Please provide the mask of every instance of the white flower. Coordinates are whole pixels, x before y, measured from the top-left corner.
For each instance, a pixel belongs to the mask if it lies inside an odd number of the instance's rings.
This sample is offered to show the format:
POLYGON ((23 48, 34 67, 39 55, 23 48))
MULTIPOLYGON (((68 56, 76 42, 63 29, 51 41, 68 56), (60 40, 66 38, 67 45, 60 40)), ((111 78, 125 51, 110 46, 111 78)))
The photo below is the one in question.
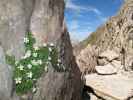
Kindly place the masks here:
POLYGON ((30 69, 33 67, 31 66, 33 65, 29 64, 26 66, 30 69))
POLYGON ((31 51, 29 49, 25 54, 24 58, 23 56, 24 59, 31 56, 31 51))
POLYGON ((38 48, 40 47, 36 46, 34 48, 36 51, 40 49, 38 48))
POLYGON ((63 64, 62 66, 63 70, 66 70, 65 66, 63 64))
POLYGON ((50 43, 50 46, 54 46, 54 44, 52 43, 50 43))
POLYGON ((62 60, 58 59, 58 63, 61 63, 61 61, 62 60))
POLYGON ((51 60, 53 59, 50 57, 48 57, 49 62, 51 60))
POLYGON ((37 89, 38 88, 33 87, 32 92, 35 93, 37 89))
POLYGON ((60 66, 59 62, 57 65, 58 66, 60 66))
POLYGON ((44 66, 46 67, 44 69, 46 73, 48 70, 48 66, 44 66))
POLYGON ((17 67, 20 69, 21 70, 25 69, 24 68, 24 66, 21 65, 17 67))
POLYGON ((21 59, 26 59, 26 56, 22 56, 21 59))
POLYGON ((33 76, 32 72, 28 72, 30 73, 27 73, 27 77, 30 78, 32 78, 32 74, 33 76))
POLYGON ((22 80, 22 78, 20 77, 16 78, 15 79, 15 83, 17 84, 21 84, 22 80))
POLYGON ((33 57, 37 57, 38 54, 37 53, 33 53, 33 57))
POLYGON ((49 62, 49 61, 47 61, 46 63, 48 66, 49 62))
POLYGON ((52 48, 50 47, 48 48, 51 53, 52 49, 52 48))
POLYGON ((33 81, 34 81, 38 80, 34 78, 33 81))
POLYGON ((38 65, 38 62, 35 60, 33 60, 31 61, 32 65, 38 65))
POLYGON ((46 47, 48 45, 45 43, 43 43, 43 46, 46 47))
POLYGON ((24 38, 24 43, 29 43, 29 39, 28 38, 24 38))
POLYGON ((15 65, 18 65, 19 62, 17 61, 16 60, 15 65))
POLYGON ((31 56, 31 51, 29 49, 26 53, 26 56, 29 57, 31 56))
POLYGON ((40 64, 42 64, 42 60, 38 60, 38 62, 37 60, 38 64, 42 65, 40 64))

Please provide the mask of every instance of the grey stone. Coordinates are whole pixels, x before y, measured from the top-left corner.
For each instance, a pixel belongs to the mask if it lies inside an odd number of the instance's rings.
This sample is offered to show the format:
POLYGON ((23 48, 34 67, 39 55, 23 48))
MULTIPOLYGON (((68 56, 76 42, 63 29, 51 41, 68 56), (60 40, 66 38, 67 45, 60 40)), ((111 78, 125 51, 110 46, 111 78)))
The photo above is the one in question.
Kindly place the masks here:
MULTIPOLYGON (((7 0, 0 0, 0 36, 0 43, 5 53, 6 53, 10 55, 13 55, 17 58, 15 59, 20 59, 21 57, 24 53, 24 47, 23 40, 26 32, 28 31, 30 23, 30 18, 32 11, 33 1, 35 0, 11 0, 13 1, 7 0)), ((0 100, 10 100, 11 98, 11 94, 14 94, 13 91, 10 91, 13 89, 12 82, 13 81, 12 74, 12 70, 13 68, 7 65, 5 62, 4 54, 3 53, 1 57, 0 72, 0 100)), ((16 100, 17 98, 17 96, 13 97, 13 100, 16 100)), ((2 49, 1 52, 3 52, 2 49)))
POLYGON ((63 27, 64 15, 64 9, 65 5, 64 4, 64 0, 42 0, 38 1, 36 0, 35 3, 34 11, 33 12, 31 17, 31 21, 30 28, 32 32, 35 36, 37 40, 38 44, 42 44, 44 42, 55 42, 60 38, 62 34, 63 33, 60 33, 64 31, 62 25, 63 27), (60 9, 61 8, 63 9, 60 9))
MULTIPOLYGON (((0 40, 1 44, 6 52, 11 54, 15 55, 17 59, 21 59, 20 58, 23 54, 24 50, 23 45, 24 47, 23 42, 23 40, 26 32, 27 32, 29 26, 27 25, 29 25, 29 21, 26 21, 30 18, 29 17, 30 8, 29 11, 25 10, 27 7, 28 6, 25 6, 23 1, 21 0, 11 0, 13 1, 7 0, 0 0, 0 13, 1 11, 0 16, 0 40)), ((29 1, 31 0, 27 0, 29 1)))
POLYGON ((82 92, 82 85, 81 78, 80 80, 81 75, 80 71, 75 61, 75 59, 73 55, 72 54, 72 47, 70 43, 69 36, 67 32, 64 32, 61 37, 59 41, 58 39, 57 46, 60 54, 59 55, 66 70, 66 72, 58 72, 54 69, 53 68, 51 72, 51 70, 41 78, 38 82, 38 88, 39 88, 37 92, 33 98, 33 100, 44 100, 42 99, 51 100, 82 100, 81 96, 82 92))
MULTIPOLYGON (((73 97, 74 90, 75 90, 72 84, 71 84, 73 81, 73 76, 70 76, 69 73, 63 73, 53 72, 49 72, 47 75, 40 80, 39 81, 39 89, 35 95, 33 100, 46 100, 44 99, 49 100, 71 100, 73 97)), ((76 96, 75 98, 77 98, 76 96)))
POLYGON ((5 55, 3 50, 1 46, 0 48, 0 100, 9 100, 11 95, 12 89, 12 82, 13 84, 12 78, 11 67, 6 64, 5 59, 5 55))

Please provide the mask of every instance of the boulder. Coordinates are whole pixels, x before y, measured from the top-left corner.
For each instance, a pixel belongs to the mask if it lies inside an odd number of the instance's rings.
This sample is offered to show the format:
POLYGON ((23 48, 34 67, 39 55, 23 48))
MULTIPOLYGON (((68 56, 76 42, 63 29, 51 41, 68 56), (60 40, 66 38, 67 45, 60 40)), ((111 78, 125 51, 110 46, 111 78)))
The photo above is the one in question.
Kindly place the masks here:
POLYGON ((99 66, 103 66, 109 63, 106 58, 99 58, 97 59, 98 65, 99 66))
POLYGON ((85 76, 86 80, 86 85, 92 87, 96 94, 101 97, 105 100, 132 100, 132 96, 133 96, 132 91, 133 87, 132 83, 133 85, 133 77, 129 77, 124 75, 115 74, 117 75, 105 75, 89 74, 91 75, 87 75, 85 76), (130 96, 131 98, 129 98, 130 96))
POLYGON ((117 73, 117 69, 112 65, 110 64, 108 64, 104 66, 96 66, 95 69, 96 67, 96 72, 99 74, 103 75, 107 75, 116 74, 117 73))
POLYGON ((89 74, 87 73, 95 72, 95 67, 97 64, 97 63, 98 50, 95 49, 95 46, 88 45, 85 49, 82 50, 78 56, 76 56, 77 62, 78 65, 82 73, 89 74))
POLYGON ((112 60, 120 58, 119 57, 119 53, 118 55, 115 51, 111 50, 107 50, 103 52, 98 56, 101 58, 105 58, 109 61, 113 61, 112 60))
POLYGON ((118 72, 123 69, 123 65, 121 65, 121 61, 113 60, 110 64, 115 68, 116 68, 118 72))
POLYGON ((0 100, 9 100, 11 95, 12 89, 12 82, 13 84, 12 78, 11 67, 6 64, 5 58, 5 54, 1 46, 0 48, 0 100))

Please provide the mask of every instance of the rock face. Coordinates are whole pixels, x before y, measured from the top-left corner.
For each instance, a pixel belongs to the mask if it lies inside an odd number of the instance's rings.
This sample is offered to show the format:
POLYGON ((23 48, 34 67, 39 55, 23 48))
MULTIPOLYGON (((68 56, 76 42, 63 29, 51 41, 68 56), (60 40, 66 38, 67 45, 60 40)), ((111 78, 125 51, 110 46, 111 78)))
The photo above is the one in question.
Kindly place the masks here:
MULTIPOLYGON (((59 53, 60 58, 64 66, 67 70, 66 72, 56 72, 54 68, 50 71, 38 81, 38 89, 37 93, 33 96, 33 100, 45 100, 43 99, 50 100, 81 100, 82 87, 82 83, 80 77, 81 76, 79 68, 78 68, 73 55, 72 48, 69 36, 69 34, 67 31, 64 20, 64 0, 11 0, 13 1, 7 0, 1 0, 0 3, 0 33, 0 41, 5 52, 15 55, 19 60, 21 56, 22 56, 24 51, 23 44, 23 39, 26 32, 30 30, 34 35, 37 40, 37 44, 35 45, 41 45, 45 42, 46 43, 53 43, 57 46, 59 53)), ((8 75, 4 76, 7 82, 11 80, 9 79, 8 81, 8 75)), ((5 66, 1 66, 0 70, 3 68, 8 70, 5 66)), ((6 84, 9 85, 9 90, 7 93, 7 97, 10 90, 10 84, 6 84)), ((0 82, 0 86, 5 83, 0 82)), ((0 91, 3 89, 4 88, 0 87, 0 91)), ((0 92, 0 96, 4 94, 0 92)), ((0 76, 1 81, 3 77, 0 76)), ((15 100, 16 98, 12 99, 15 100)), ((6 88, 5 91, 7 91, 6 88)))
POLYGON ((62 34, 63 33, 60 33, 64 31, 62 26, 63 26, 64 22, 63 24, 64 18, 64 1, 62 0, 47 0, 49 1, 45 0, 41 0, 39 1, 35 0, 35 3, 33 12, 31 17, 31 21, 30 24, 31 24, 30 28, 33 34, 36 36, 37 42, 41 43, 46 42, 55 42, 60 38, 62 34))
POLYGON ((83 49, 77 57, 77 64, 78 64, 80 69, 82 73, 87 74, 93 72, 95 72, 95 67, 97 64, 97 60, 96 60, 98 55, 98 51, 94 48, 96 47, 92 47, 91 45, 89 45, 84 49, 83 49))
POLYGON ((42 77, 38 83, 39 90, 37 92, 33 98, 33 100, 41 100, 45 99, 50 100, 81 100, 82 87, 82 83, 80 79, 81 76, 80 71, 77 66, 76 62, 74 62, 75 60, 75 58, 71 55, 72 51, 72 47, 69 40, 68 34, 66 31, 65 34, 63 33, 60 40, 58 41, 57 46, 59 47, 60 55, 61 53, 60 58, 61 58, 63 63, 65 67, 68 71, 66 72, 57 72, 53 70, 55 69, 51 69, 46 76, 42 77))
POLYGON ((75 62, 75 60, 72 51, 72 47, 70 41, 69 35, 66 28, 64 21, 64 0, 40 0, 40 2, 36 1, 35 8, 35 9, 31 18, 31 29, 32 33, 36 35, 39 44, 41 44, 44 42, 51 42, 56 44, 54 45, 57 45, 59 53, 60 53, 60 58, 63 64, 68 71, 69 72, 63 72, 61 73, 53 71, 54 72, 47 72, 49 73, 45 76, 47 77, 42 77, 42 80, 38 83, 44 83, 37 86, 40 88, 38 92, 40 91, 42 93, 40 94, 37 93, 34 98, 36 98, 33 100, 41 100, 45 99, 50 100, 80 100, 81 98, 82 86, 80 78, 80 72, 75 62), (39 11, 39 15, 38 13, 39 11))
MULTIPOLYGON (((26 5, 20 0, 15 0, 9 1, 11 0, 4 0, 6 1, 1 0, 0 3, 0 33, 1 33, 0 36, 0 41, 2 45, 2 46, 6 52, 10 52, 10 53, 15 55, 18 58, 23 55, 23 40, 24 36, 28 29, 29 22, 26 20, 29 20, 29 14, 30 10, 26 12, 27 6, 28 5, 26 5)), ((33 0, 28 0, 31 1, 33 0)), ((27 0, 23 0, 25 1, 27 0)))
POLYGON ((5 61, 5 57, 4 52, 1 46, 0 48, 0 100, 9 100, 10 96, 11 96, 12 86, 12 75, 10 66, 7 65, 5 61))

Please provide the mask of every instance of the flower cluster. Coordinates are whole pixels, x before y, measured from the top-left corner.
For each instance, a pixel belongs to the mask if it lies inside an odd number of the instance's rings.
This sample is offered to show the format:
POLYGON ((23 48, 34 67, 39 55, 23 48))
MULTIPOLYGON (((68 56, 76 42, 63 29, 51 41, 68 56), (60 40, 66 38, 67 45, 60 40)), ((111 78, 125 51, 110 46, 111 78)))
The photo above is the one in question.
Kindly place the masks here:
POLYGON ((55 69, 55 70, 60 71, 65 71, 65 69, 58 56, 58 53, 56 48, 54 44, 53 43, 49 44, 44 43, 43 46, 39 47, 34 45, 35 41, 35 40, 32 34, 29 32, 28 34, 27 32, 25 39, 24 37, 25 51, 25 55, 18 61, 15 60, 14 65, 15 66, 14 71, 14 78, 16 85, 16 92, 19 94, 23 94, 29 91, 35 92, 37 90, 36 88, 36 84, 35 84, 38 78, 41 77, 42 73, 47 72, 49 64, 50 62, 55 69))

